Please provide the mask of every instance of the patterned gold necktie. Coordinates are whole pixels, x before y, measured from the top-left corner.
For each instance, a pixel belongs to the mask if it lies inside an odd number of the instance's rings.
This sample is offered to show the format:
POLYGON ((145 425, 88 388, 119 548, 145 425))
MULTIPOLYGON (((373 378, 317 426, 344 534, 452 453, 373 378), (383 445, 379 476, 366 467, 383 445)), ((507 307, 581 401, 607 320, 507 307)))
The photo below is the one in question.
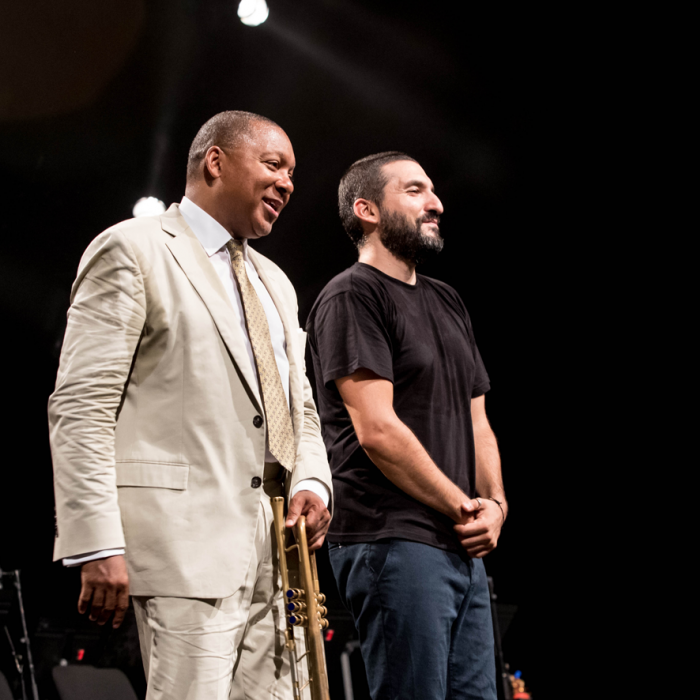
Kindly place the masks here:
POLYGON ((227 244, 230 254, 232 267, 239 289, 249 336, 258 372, 265 414, 267 421, 269 450, 282 466, 291 471, 295 462, 295 446, 293 428, 290 413, 275 358, 266 314, 258 296, 246 273, 243 255, 243 242, 232 239, 227 244))

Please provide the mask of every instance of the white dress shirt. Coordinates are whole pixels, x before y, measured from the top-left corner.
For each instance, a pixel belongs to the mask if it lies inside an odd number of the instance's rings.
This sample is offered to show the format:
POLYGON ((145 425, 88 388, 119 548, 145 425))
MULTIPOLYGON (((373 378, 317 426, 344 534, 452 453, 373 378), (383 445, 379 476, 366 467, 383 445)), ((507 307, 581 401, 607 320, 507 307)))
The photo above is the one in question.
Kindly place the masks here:
MULTIPOLYGON (((255 360, 246 325, 245 316, 240 294, 231 265, 229 250, 226 246, 231 237, 224 227, 207 213, 186 197, 183 198, 180 204, 180 213, 202 245, 225 289, 231 301, 233 312, 242 331, 254 375, 259 382, 255 360)), ((249 259, 247 251, 248 242, 244 239, 243 252, 246 273, 258 296, 267 317, 274 354, 285 395, 289 406, 289 363, 286 353, 286 343, 282 321, 272 299, 249 259)), ((89 561, 124 554, 126 550, 121 549, 102 550, 62 559, 65 566, 78 566, 89 561)), ((291 497, 301 490, 309 490, 315 493, 328 505, 330 495, 327 487, 320 480, 311 478, 300 481, 294 488, 291 497)), ((266 446, 265 462, 277 462, 266 446)))

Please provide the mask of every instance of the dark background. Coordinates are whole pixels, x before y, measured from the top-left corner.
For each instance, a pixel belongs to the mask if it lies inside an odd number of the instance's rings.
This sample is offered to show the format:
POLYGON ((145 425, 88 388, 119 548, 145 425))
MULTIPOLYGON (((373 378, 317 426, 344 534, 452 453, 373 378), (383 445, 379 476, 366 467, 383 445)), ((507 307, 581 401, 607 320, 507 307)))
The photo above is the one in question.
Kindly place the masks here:
MULTIPOLYGON (((356 253, 339 225, 336 204, 337 183, 345 168, 359 157, 391 148, 408 152, 423 165, 445 207, 441 228, 446 241, 443 255, 419 270, 454 286, 465 300, 492 384, 486 407, 499 441, 511 514, 497 550, 485 560, 500 600, 519 607, 503 643, 507 662, 521 671, 536 698, 559 697, 566 615, 551 596, 568 585, 561 563, 568 550, 566 527, 558 518, 564 486, 578 480, 581 443, 567 414, 581 375, 570 354, 579 341, 565 323, 575 311, 571 285, 580 217, 565 204, 569 172, 561 166, 575 136, 570 120, 578 108, 562 98, 572 73, 563 48, 572 29, 571 19, 559 18, 557 33, 533 10, 494 8, 485 13, 463 3, 423 4, 337 0, 269 0, 269 21, 255 29, 239 23, 236 2, 219 0, 65 0, 60 3, 41 0, 4 6, 0 30, 0 171, 1 191, 0 283, 5 457, 0 478, 0 568, 21 568, 31 632, 51 625, 77 628, 78 572, 52 563, 53 499, 45 406, 55 379, 70 289, 82 251, 98 232, 128 217, 137 198, 153 194, 168 204, 183 196, 187 148, 198 129, 211 115, 229 108, 257 112, 276 120, 290 135, 297 158, 294 197, 270 236, 254 246, 284 268, 297 289, 302 326, 318 292, 336 274, 354 262, 356 253)), ((321 560, 324 588, 334 597, 332 577, 321 560)), ((0 638, 0 667, 8 653, 0 638)))

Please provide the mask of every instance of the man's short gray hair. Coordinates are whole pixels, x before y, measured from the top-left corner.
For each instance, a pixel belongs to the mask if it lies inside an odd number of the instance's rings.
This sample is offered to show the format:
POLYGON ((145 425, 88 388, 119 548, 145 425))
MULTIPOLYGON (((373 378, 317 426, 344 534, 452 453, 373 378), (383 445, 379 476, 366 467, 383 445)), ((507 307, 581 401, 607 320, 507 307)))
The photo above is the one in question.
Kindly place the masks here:
POLYGON ((275 122, 268 118, 254 113, 243 111, 231 110, 219 113, 212 117, 200 128, 191 145, 189 152, 187 166, 187 181, 195 179, 199 171, 202 162, 209 148, 216 145, 225 148, 235 148, 241 137, 249 133, 255 123, 262 123, 280 128, 275 122))

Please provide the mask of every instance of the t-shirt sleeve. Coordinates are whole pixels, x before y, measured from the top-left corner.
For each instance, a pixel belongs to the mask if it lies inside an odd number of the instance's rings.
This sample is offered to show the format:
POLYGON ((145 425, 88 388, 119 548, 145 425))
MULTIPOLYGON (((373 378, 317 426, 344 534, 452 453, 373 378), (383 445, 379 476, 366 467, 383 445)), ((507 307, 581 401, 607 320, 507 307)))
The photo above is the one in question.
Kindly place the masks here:
POLYGON ((472 392, 472 398, 475 398, 484 394, 490 389, 490 380, 472 333, 471 339, 472 341, 472 350, 475 362, 475 377, 472 392))
POLYGON ((327 299, 317 308, 313 323, 312 335, 324 385, 328 387, 334 380, 347 376, 361 368, 370 370, 381 377, 393 382, 392 353, 392 344, 385 325, 385 314, 377 300, 351 290, 342 292, 327 299))
POLYGON ((473 329, 471 319, 461 298, 455 292, 455 296, 464 315, 469 339, 475 364, 475 372, 471 398, 476 398, 486 393, 490 390, 490 380, 476 343, 473 329))

